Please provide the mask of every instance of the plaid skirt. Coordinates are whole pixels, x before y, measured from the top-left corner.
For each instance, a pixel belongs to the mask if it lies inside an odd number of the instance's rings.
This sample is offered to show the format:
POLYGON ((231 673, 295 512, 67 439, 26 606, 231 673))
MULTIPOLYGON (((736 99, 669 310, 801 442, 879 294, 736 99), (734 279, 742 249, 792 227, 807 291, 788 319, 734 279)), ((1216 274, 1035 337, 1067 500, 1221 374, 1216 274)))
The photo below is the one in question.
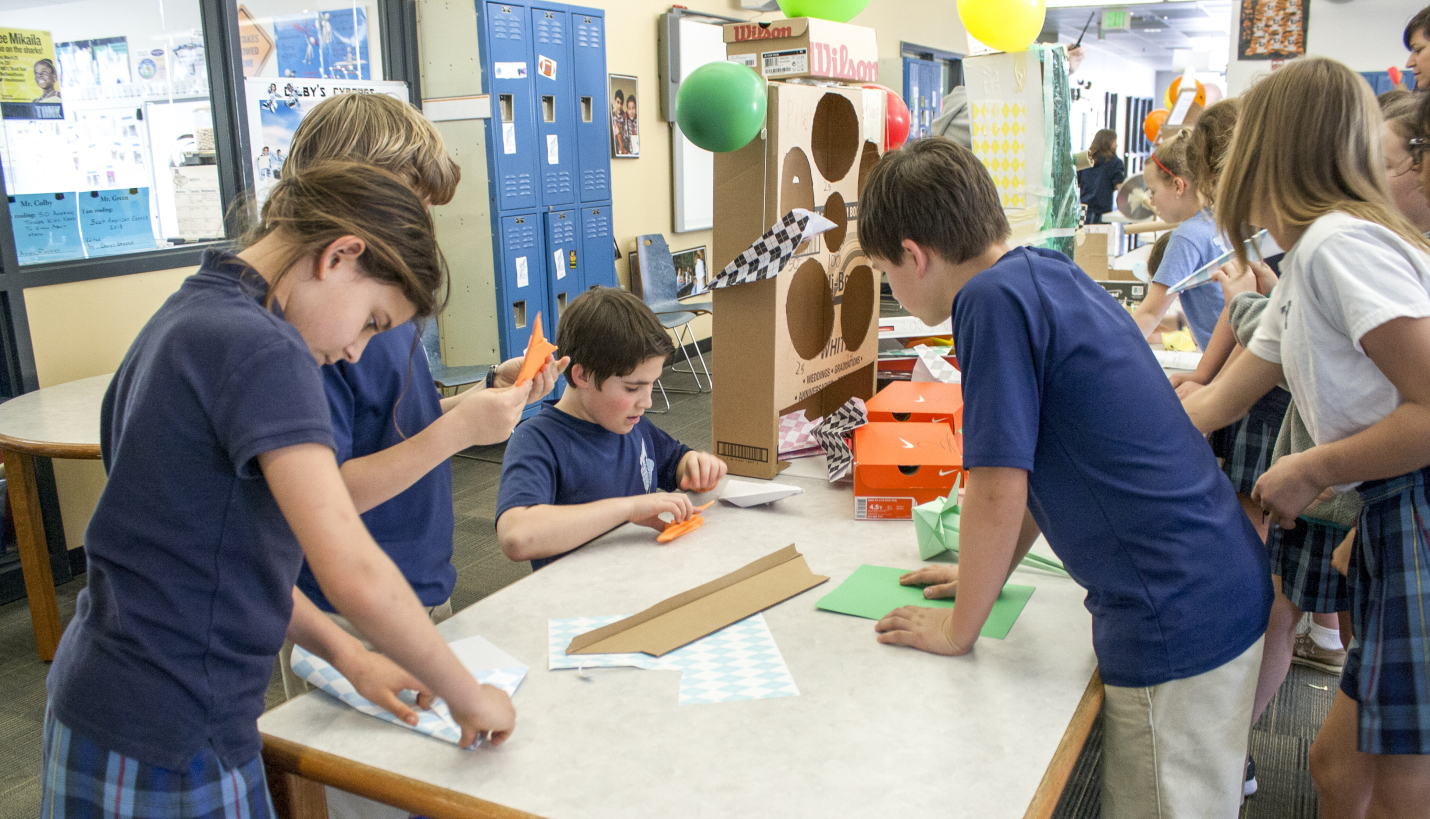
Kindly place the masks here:
POLYGON ((233 768, 224 766, 213 751, 206 751, 195 757, 187 770, 175 771, 148 764, 110 750, 61 723, 47 709, 43 739, 41 818, 50 819, 88 819, 95 817, 146 819, 270 819, 274 814, 260 757, 233 768))
POLYGON ((1210 434, 1208 440, 1215 455, 1222 460, 1222 468, 1229 478, 1235 491, 1241 495, 1250 496, 1257 480, 1269 468, 1275 443, 1290 400, 1290 393, 1277 386, 1254 405, 1249 412, 1238 421, 1210 434))
POLYGON ((1349 530, 1332 525, 1307 521, 1302 517, 1293 529, 1286 530, 1274 524, 1270 527, 1267 543, 1272 571, 1280 577, 1283 594, 1302 612, 1330 613, 1350 610, 1349 580, 1331 566, 1332 552, 1344 538, 1349 530))
POLYGON ((1365 483, 1359 490, 1365 503, 1351 560, 1351 609, 1356 638, 1348 652, 1340 685, 1342 691, 1358 703, 1358 750, 1370 754, 1430 754, 1430 542, 1430 501, 1426 501, 1430 468, 1396 478, 1365 483))

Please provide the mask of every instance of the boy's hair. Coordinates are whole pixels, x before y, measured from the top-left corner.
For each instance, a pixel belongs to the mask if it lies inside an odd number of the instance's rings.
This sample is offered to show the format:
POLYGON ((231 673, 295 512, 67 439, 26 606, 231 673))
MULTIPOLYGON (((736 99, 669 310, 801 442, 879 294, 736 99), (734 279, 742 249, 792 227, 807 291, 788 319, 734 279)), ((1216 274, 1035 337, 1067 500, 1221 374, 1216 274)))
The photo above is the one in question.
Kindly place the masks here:
POLYGON ((1161 264, 1171 237, 1171 231, 1165 231, 1154 243, 1148 257, 1147 263, 1147 270, 1149 277, 1155 275, 1159 269, 1161 264))
POLYGON ((600 287, 584 293, 571 302, 561 314, 555 340, 561 355, 569 356, 571 366, 579 365, 598 390, 608 377, 625 377, 650 358, 668 359, 675 347, 655 314, 639 297, 619 288, 600 287))
POLYGON ((1009 237, 1010 228, 991 176, 970 149, 942 137, 929 137, 885 154, 873 168, 861 197, 857 236, 865 254, 896 264, 903 262, 905 238, 935 251, 950 263, 960 264, 981 254, 990 246, 1009 237))
POLYGON ((1427 38, 1430 38, 1430 7, 1426 7, 1417 13, 1411 19, 1404 30, 1403 39, 1404 44, 1407 49, 1411 49, 1411 39, 1417 31, 1427 38))
POLYGON ((1388 112, 1391 107, 1400 104, 1402 101, 1414 98, 1414 93, 1402 87, 1396 87, 1382 93, 1377 98, 1377 102, 1383 113, 1388 112))
MULTIPOLYGON (((398 287, 416 311, 415 318, 425 318, 439 313, 445 301, 448 282, 446 262, 436 240, 430 213, 406 181, 385 170, 347 159, 323 161, 287 172, 270 191, 259 220, 238 242, 244 248, 278 232, 291 242, 292 251, 279 263, 279 279, 303 259, 314 258, 333 242, 349 234, 364 240, 365 248, 357 262, 365 276, 398 287)), ((270 304, 275 287, 270 287, 270 304)))
POLYGON ((381 93, 347 93, 328 99, 314 107, 304 118, 292 136, 287 167, 301 168, 321 160, 343 158, 367 162, 395 174, 432 205, 444 205, 452 200, 461 176, 460 168, 449 155, 436 128, 411 105, 381 93))
POLYGON ((1117 137, 1116 132, 1110 129, 1100 129, 1094 136, 1088 150, 1089 157, 1095 159, 1111 159, 1116 157, 1117 137))
POLYGON ((1209 202, 1214 201, 1217 180, 1221 172, 1240 112, 1240 102, 1238 98, 1230 98, 1218 102, 1206 108, 1196 123, 1186 141, 1186 166, 1198 193, 1209 202))
POLYGON ((1337 211, 1386 226, 1417 247, 1430 249, 1430 245, 1400 213, 1389 197, 1380 132, 1381 117, 1373 94, 1365 79, 1337 61, 1314 57, 1296 59, 1256 83, 1242 97, 1242 113, 1218 187, 1218 226, 1230 239, 1240 262, 1248 263, 1244 240, 1250 238, 1249 222, 1253 208, 1269 207, 1275 220, 1291 228, 1305 228, 1322 216, 1337 211))
POLYGON ((1420 129, 1420 100, 1419 95, 1408 93, 1388 104, 1382 103, 1381 110, 1385 123, 1404 140, 1425 136, 1420 129))
POLYGON ((1188 167, 1187 155, 1188 133, 1186 128, 1175 133, 1169 138, 1160 143, 1152 152, 1151 159, 1144 167, 1144 175, 1155 175, 1165 180, 1170 184, 1174 178, 1180 177, 1190 182, 1192 181, 1188 167))

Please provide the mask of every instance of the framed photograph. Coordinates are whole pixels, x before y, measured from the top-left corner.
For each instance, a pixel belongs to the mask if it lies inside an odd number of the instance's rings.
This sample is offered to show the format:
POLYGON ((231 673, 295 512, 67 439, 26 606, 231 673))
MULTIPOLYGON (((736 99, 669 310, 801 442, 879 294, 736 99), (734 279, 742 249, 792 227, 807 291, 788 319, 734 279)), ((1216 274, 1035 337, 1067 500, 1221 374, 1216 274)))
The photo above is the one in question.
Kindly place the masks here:
POLYGON ((613 158, 638 158, 640 154, 640 137, 638 123, 639 104, 637 99, 638 85, 638 77, 627 75, 608 74, 613 158))
POLYGON ((703 294, 709 290, 709 273, 707 263, 707 250, 705 245, 677 252, 672 254, 677 284, 677 297, 682 298, 703 294))

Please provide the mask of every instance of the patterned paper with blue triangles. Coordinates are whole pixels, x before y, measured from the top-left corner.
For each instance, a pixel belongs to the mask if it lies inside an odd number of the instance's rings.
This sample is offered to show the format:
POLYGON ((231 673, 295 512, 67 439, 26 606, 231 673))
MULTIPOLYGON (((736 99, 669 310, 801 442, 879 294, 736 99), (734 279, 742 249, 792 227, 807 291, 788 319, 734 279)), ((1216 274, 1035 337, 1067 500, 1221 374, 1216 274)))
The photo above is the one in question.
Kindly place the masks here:
POLYGON ((553 670, 621 667, 681 671, 678 704, 689 705, 796 696, 799 692, 762 614, 756 614, 660 657, 643 654, 593 654, 569 655, 565 653, 572 639, 582 634, 624 619, 624 615, 549 620, 549 668, 553 670))

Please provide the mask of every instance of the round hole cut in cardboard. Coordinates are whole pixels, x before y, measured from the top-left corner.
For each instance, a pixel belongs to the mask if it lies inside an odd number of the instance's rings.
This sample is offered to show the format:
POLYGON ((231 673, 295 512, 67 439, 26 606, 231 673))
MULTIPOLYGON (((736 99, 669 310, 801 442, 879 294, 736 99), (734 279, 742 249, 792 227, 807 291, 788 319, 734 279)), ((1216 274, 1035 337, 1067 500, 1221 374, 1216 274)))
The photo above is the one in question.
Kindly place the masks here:
POLYGON ((860 165, 858 173, 857 190, 858 197, 862 200, 865 187, 869 177, 880 158, 878 147, 872 141, 866 141, 863 145, 860 158, 860 165))
POLYGON ((781 186, 780 190, 781 216, 795 208, 802 208, 813 212, 816 206, 813 181, 813 173, 807 156, 801 148, 793 147, 786 154, 781 172, 781 186))
POLYGON ((805 360, 812 360, 822 352, 832 336, 834 321, 833 293, 824 267, 816 260, 808 259, 798 268, 791 279, 786 296, 786 320, 792 345, 799 356, 805 360))
POLYGON ((825 180, 832 183, 843 179, 851 168, 859 150, 859 117, 849 99, 839 94, 826 93, 816 107, 812 129, 811 148, 815 165, 825 180))
POLYGON ((827 250, 832 253, 838 251, 846 238, 848 227, 847 208, 841 195, 836 191, 831 193, 825 203, 823 214, 826 218, 833 222, 835 226, 823 234, 827 243, 827 250))
POLYGON ((861 264, 850 270, 846 279, 841 299, 840 329, 846 348, 856 350, 862 346, 869 331, 874 315, 876 281, 871 267, 861 264))

